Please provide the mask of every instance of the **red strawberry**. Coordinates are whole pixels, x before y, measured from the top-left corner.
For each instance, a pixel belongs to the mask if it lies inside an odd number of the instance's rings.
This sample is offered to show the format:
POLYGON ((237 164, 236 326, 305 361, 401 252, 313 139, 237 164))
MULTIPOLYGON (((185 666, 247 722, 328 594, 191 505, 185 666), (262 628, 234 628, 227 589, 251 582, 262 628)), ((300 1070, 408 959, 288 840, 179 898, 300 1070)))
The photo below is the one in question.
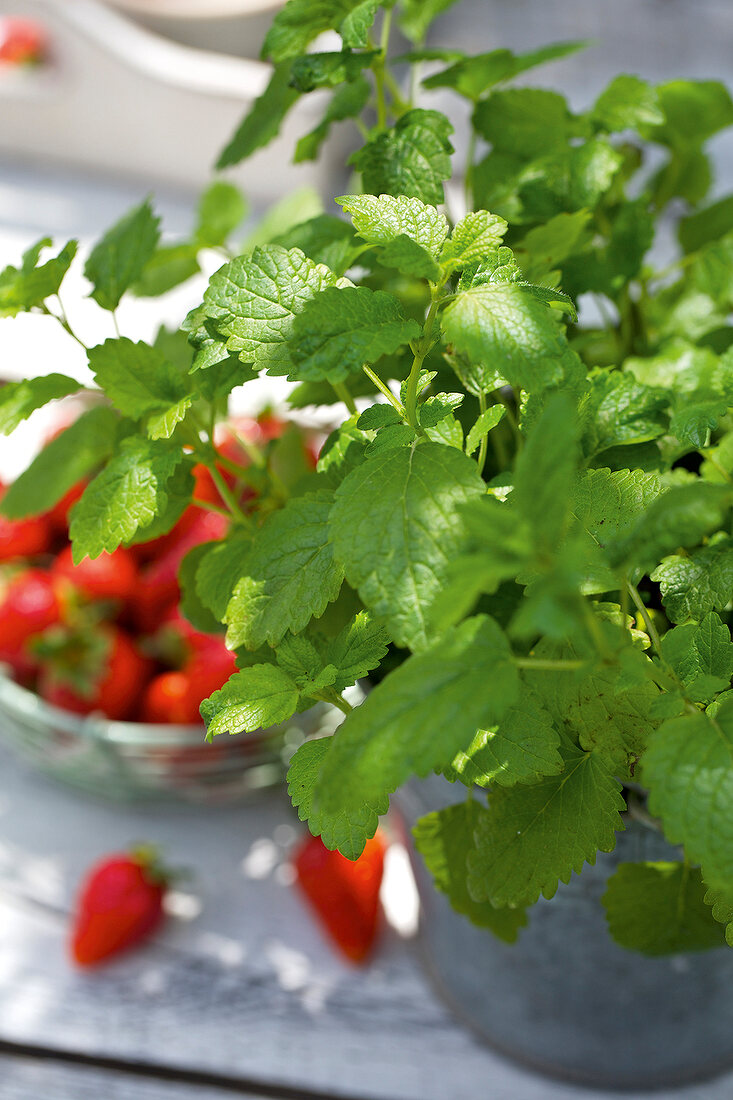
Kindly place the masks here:
POLYGON ((55 534, 65 537, 68 533, 69 521, 69 514, 71 509, 81 497, 87 485, 87 481, 80 481, 69 489, 65 495, 45 514, 55 534))
POLYGON ((179 599, 178 571, 183 559, 191 548, 201 543, 223 538, 229 527, 228 519, 216 513, 198 511, 192 524, 179 540, 168 548, 162 556, 141 570, 135 596, 134 617, 139 629, 144 633, 149 633, 156 629, 171 607, 179 599))
POLYGON ((191 684, 187 675, 181 671, 169 671, 156 676, 148 685, 143 696, 138 720, 145 723, 193 725, 201 723, 197 702, 191 690, 191 684))
POLYGON ((107 856, 93 867, 82 884, 72 928, 70 948, 73 960, 80 966, 91 966, 132 947, 151 935, 162 922, 164 915, 163 904, 167 883, 165 873, 161 872, 149 852, 134 852, 107 856))
POLYGON ((43 666, 39 679, 39 694, 48 702, 72 713, 85 714, 100 711, 110 719, 121 720, 130 718, 136 709, 137 701, 151 673, 150 663, 140 653, 130 638, 119 629, 109 624, 100 627, 92 640, 69 637, 66 649, 62 638, 58 648, 58 655, 43 666))
MULTIPOLYGON (((44 553, 50 549, 52 539, 50 524, 46 518, 42 516, 13 520, 0 516, 0 558, 2 562, 31 557, 44 553)), ((4 494, 5 486, 0 483, 0 500, 4 494)))
POLYGON ((6 16, 0 22, 0 62, 14 65, 37 64, 44 60, 48 47, 47 35, 43 26, 37 21, 20 17, 6 16))
POLYGON ((200 702, 222 686, 237 670, 235 654, 226 648, 223 636, 204 636, 202 641, 196 643, 193 654, 186 663, 183 670, 189 681, 197 715, 200 702))
POLYGON ((24 676, 36 665, 28 649, 30 639, 62 621, 63 607, 58 584, 50 575, 38 569, 28 569, 12 577, 0 594, 0 660, 9 664, 18 676, 24 676))
POLYGON ((133 557, 125 548, 121 547, 112 554, 103 553, 95 559, 85 558, 78 565, 74 565, 71 546, 66 546, 58 555, 52 565, 51 572, 56 577, 66 579, 91 600, 112 600, 126 602, 133 598, 137 585, 137 571, 133 557))
POLYGON ((380 922, 379 892, 383 873, 385 846, 379 831, 366 845, 361 857, 352 862, 336 851, 332 852, 327 849, 320 838, 308 835, 297 850, 294 861, 298 884, 333 941, 352 962, 359 963, 364 961, 374 946, 380 922))

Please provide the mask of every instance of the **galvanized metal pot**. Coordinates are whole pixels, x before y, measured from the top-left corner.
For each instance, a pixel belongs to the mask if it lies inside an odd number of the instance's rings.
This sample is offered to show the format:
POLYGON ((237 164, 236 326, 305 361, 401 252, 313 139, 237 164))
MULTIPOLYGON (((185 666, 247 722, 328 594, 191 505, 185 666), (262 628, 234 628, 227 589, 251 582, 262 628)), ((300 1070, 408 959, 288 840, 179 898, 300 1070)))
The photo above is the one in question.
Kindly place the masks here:
MULTIPOLYGON (((609 938, 601 899, 609 876, 622 861, 678 859, 679 855, 655 829, 629 820, 613 854, 599 854, 596 866, 588 866, 566 886, 561 884, 553 901, 539 900, 516 944, 509 946, 454 912, 445 897, 437 893, 419 855, 414 860, 422 908, 419 944, 424 963, 438 993, 464 1022, 499 1052, 549 1075, 606 1088, 657 1088, 712 1076, 733 1064, 733 951, 725 949, 650 958, 626 951, 609 938)), ((399 800, 405 824, 410 828, 420 816, 457 800, 461 792, 437 776, 406 787, 399 800)))

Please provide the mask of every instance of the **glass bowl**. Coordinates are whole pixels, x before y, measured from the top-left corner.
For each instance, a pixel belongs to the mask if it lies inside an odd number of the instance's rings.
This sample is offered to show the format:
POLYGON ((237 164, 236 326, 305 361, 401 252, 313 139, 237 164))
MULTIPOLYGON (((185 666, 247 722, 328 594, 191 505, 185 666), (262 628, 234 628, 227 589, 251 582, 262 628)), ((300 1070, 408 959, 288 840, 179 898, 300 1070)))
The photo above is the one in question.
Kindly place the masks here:
POLYGON ((0 667, 0 737, 38 770, 64 783, 106 799, 124 801, 150 799, 202 803, 232 803, 283 779, 288 760, 304 739, 331 734, 343 718, 341 711, 323 702, 281 724, 255 733, 217 737, 212 744, 206 743, 204 725, 185 726, 113 721, 100 714, 81 716, 56 708, 8 677, 0 667))

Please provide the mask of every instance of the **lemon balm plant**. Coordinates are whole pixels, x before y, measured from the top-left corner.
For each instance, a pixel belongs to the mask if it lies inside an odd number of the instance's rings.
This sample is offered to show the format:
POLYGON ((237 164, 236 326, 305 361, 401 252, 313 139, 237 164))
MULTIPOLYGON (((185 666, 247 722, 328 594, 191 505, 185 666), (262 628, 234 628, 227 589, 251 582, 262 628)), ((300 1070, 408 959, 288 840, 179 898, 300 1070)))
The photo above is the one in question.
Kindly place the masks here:
MULTIPOLYGON (((179 335, 154 347, 114 338, 87 353, 104 401, 79 422, 73 454, 42 453, 2 508, 14 517, 49 506, 88 469, 103 465, 74 510, 71 533, 77 560, 170 528, 191 499, 193 461, 205 461, 220 481, 211 433, 231 391, 263 372, 293 380, 292 405, 331 404, 349 412, 321 452, 317 471, 283 483, 270 470, 270 505, 251 517, 221 484, 233 523, 228 538, 192 552, 183 565, 184 611, 197 625, 225 624, 240 670, 201 707, 210 737, 277 724, 316 701, 330 702, 346 714, 335 736, 303 744, 291 762, 288 787, 300 815, 328 846, 356 859, 397 789, 413 776, 441 774, 454 783, 455 803, 421 820, 415 838, 428 867, 457 910, 508 940, 515 939, 532 905, 613 847, 626 821, 643 818, 684 850, 683 858, 620 864, 604 896, 611 935, 626 948, 654 953, 696 950, 733 942, 733 658, 728 607, 733 591, 733 425, 727 416, 733 401, 733 196, 707 203, 712 176, 704 142, 733 121, 733 102, 720 83, 676 81, 654 88, 636 76, 619 75, 585 112, 573 113, 561 94, 512 84, 520 74, 580 47, 566 43, 520 56, 504 49, 473 57, 421 46, 429 23, 451 0, 290 0, 275 18, 263 52, 274 64, 272 80, 221 156, 220 168, 236 163, 270 140, 297 97, 324 87, 332 93, 322 123, 298 142, 295 159, 314 158, 331 125, 348 119, 362 142, 351 158, 355 185, 338 205, 223 263, 179 335), (448 88, 472 105, 464 211, 445 208, 445 183, 451 178, 451 124, 443 113, 417 105, 423 88, 448 88), (649 256, 658 224, 675 229, 678 249, 660 271, 649 256), (342 691, 371 672, 380 682, 354 711, 342 691), (393 61, 388 50, 395 20, 414 45, 393 61), (309 53, 314 40, 327 29, 339 33, 341 49, 309 53)), ((112 311, 130 286, 163 289, 189 276, 200 243, 222 247, 230 229, 231 191, 222 182, 209 191, 194 241, 163 249, 147 203, 123 220, 93 250, 85 268, 97 303, 112 311)), ((68 327, 56 298, 74 246, 41 264, 40 246, 0 276, 0 308, 52 312, 68 327)), ((75 385, 54 375, 0 390, 0 408, 5 428, 75 385)))

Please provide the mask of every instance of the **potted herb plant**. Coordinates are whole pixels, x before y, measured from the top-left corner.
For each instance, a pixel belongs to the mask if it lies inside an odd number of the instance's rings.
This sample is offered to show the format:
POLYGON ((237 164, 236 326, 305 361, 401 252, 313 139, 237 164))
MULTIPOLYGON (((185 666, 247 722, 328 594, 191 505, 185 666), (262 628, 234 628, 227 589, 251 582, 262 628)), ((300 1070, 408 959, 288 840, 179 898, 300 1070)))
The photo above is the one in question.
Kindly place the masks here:
MULTIPOLYGON (((77 557, 113 548, 150 523, 164 527, 186 495, 187 448, 204 438, 191 414, 205 389, 222 396, 261 371, 293 380, 292 405, 342 403, 349 415, 330 436, 312 473, 265 522, 236 524, 231 536, 187 566, 196 605, 225 623, 240 670, 201 706, 210 738, 278 723, 315 700, 329 701, 346 715, 335 736, 305 743, 292 759, 288 787, 299 814, 328 846, 356 859, 399 788, 427 814, 415 826, 416 845, 438 889, 480 929, 457 931, 434 900, 425 901, 434 966, 464 1015, 498 1046, 553 1071, 608 1083, 644 1085, 713 1071, 733 1056, 729 1027, 733 893, 733 647, 728 626, 733 573, 729 528, 733 498, 733 326, 733 197, 707 202, 711 173, 704 142, 733 121, 733 102, 719 82, 677 81, 655 87, 622 74, 580 115, 558 93, 511 85, 514 77, 579 47, 566 43, 519 56, 504 49, 473 57, 421 46, 429 23, 451 0, 345 0, 321 5, 291 0, 275 18, 263 52, 275 65, 271 83, 221 156, 226 167, 268 142, 296 97, 322 86, 334 90, 323 123, 298 143, 296 158, 313 157, 332 123, 352 118, 364 141, 351 157, 355 186, 337 200, 347 217, 322 214, 225 263, 186 322, 193 362, 175 377, 153 362, 132 386, 136 408, 125 407, 118 375, 97 379, 126 420, 107 466, 75 508, 71 531, 77 557), (451 89, 471 104, 473 129, 465 173, 465 210, 446 211, 444 186, 451 176, 451 124, 443 114, 417 105, 419 87, 451 89), (649 256, 658 228, 674 231, 675 250, 661 268, 649 256), (367 673, 380 681, 354 711, 341 692, 367 673), (388 47, 394 16, 413 45, 392 64, 388 47), (325 30, 337 30, 343 49, 309 54, 312 41, 325 30), (120 505, 119 477, 140 488, 120 505), (426 60, 438 69, 420 81, 426 60)), ((33 281, 22 305, 37 308, 55 290, 30 260, 26 272, 3 278, 33 281)), ((128 230, 120 248, 143 270, 153 247, 128 230)))

